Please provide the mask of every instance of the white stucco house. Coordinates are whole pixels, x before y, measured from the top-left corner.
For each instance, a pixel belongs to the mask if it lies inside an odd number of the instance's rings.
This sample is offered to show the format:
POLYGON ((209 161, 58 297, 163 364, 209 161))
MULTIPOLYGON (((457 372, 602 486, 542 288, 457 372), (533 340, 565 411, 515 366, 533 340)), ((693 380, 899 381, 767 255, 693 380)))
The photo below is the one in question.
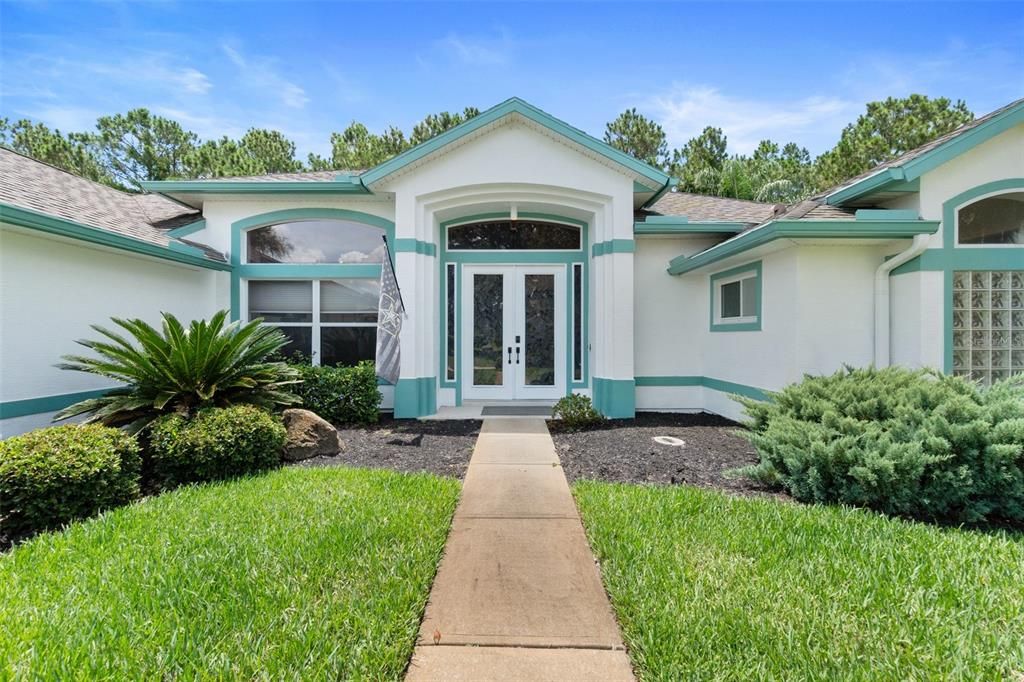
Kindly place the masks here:
POLYGON ((512 99, 372 169, 146 184, 147 194, 129 195, 0 149, 0 427, 6 436, 45 424, 56 410, 110 387, 94 377, 54 368, 61 355, 78 350, 73 340, 94 335, 88 326, 116 316, 156 320, 163 310, 191 320, 228 307, 236 319, 264 318, 319 363, 349 363, 373 356, 383 237, 391 244, 407 313, 401 340, 401 379, 385 389, 385 406, 399 417, 422 417, 474 401, 552 401, 570 392, 586 393, 608 417, 630 417, 638 410, 705 410, 736 418, 740 412, 729 393, 760 396, 810 373, 831 373, 844 364, 930 366, 988 382, 1024 369, 1024 99, 794 207, 675 193, 672 178, 518 99, 512 99))

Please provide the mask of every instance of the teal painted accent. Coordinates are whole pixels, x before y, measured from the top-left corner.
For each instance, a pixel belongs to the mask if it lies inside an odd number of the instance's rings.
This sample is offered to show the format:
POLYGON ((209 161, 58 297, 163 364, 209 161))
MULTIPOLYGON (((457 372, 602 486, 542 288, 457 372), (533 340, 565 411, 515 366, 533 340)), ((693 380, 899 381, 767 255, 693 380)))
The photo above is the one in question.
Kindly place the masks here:
POLYGON ((892 275, 923 271, 964 270, 1009 270, 1022 269, 1024 258, 1020 251, 1012 248, 996 248, 973 247, 952 249, 939 248, 926 250, 919 256, 893 270, 892 275))
POLYGON ((201 219, 191 223, 168 231, 167 234, 172 237, 177 238, 185 237, 205 229, 206 225, 206 219, 201 219))
POLYGON ((646 209, 654 204, 666 193, 673 187, 679 184, 680 180, 674 177, 670 177, 662 187, 640 207, 646 209))
POLYGON ((885 220, 906 221, 914 221, 921 218, 916 210, 875 209, 859 209, 855 211, 855 220, 860 221, 881 221, 885 220))
POLYGON ((595 408, 603 415, 608 418, 635 418, 635 381, 631 379, 613 379, 598 377, 593 377, 593 385, 592 400, 595 408))
MULTIPOLYGON (((566 264, 567 351, 566 356, 566 380, 567 390, 586 388, 589 384, 589 355, 588 351, 590 287, 589 282, 589 263, 582 250, 574 251, 447 251, 447 227, 495 219, 509 218, 509 212, 465 216, 440 223, 440 237, 438 302, 441 313, 438 329, 439 387, 455 389, 457 407, 462 404, 462 374, 460 365, 462 358, 462 264, 566 264), (583 381, 573 382, 572 363, 572 267, 575 263, 583 266, 583 302, 582 314, 583 381), (450 263, 456 264, 456 319, 455 348, 456 378, 453 382, 446 380, 446 359, 445 317, 447 308, 445 267, 450 263)), ((518 217, 577 225, 581 228, 581 244, 587 244, 589 227, 586 222, 554 214, 521 212, 518 217)))
POLYGON ((115 387, 106 388, 27 399, 8 401, 0 403, 0 419, 6 419, 58 411, 79 402, 89 399, 100 397, 104 395, 115 387))
POLYGON ((366 194, 370 193, 357 176, 337 176, 334 181, 229 181, 207 180, 175 181, 142 181, 141 186, 147 191, 163 194, 251 194, 272 195, 289 194, 366 194))
POLYGON ((394 395, 394 418, 416 418, 436 413, 437 382, 436 377, 422 377, 418 378, 400 378, 395 386, 394 395))
POLYGON ((634 235, 671 235, 720 233, 727 234, 736 234, 747 228, 748 224, 738 222, 716 221, 707 221, 689 222, 685 217, 663 216, 650 216, 644 221, 634 222, 634 235), (652 218, 672 218, 676 220, 666 220, 652 221, 652 218))
POLYGON ((936 221, 913 220, 907 221, 888 220, 878 221, 858 220, 807 221, 780 220, 773 221, 723 242, 691 257, 680 256, 669 262, 668 274, 678 275, 693 271, 778 239, 795 238, 819 238, 840 239, 855 238, 878 239, 894 239, 909 238, 919 234, 935 233, 940 223, 936 221))
POLYGON ((432 243, 410 238, 398 238, 394 240, 394 253, 406 252, 417 253, 432 257, 436 255, 436 245, 432 243))
POLYGON ((608 241, 595 243, 592 248, 592 257, 598 257, 609 254, 616 253, 635 253, 635 241, 631 239, 614 239, 608 241))
POLYGON ((740 395, 758 400, 767 400, 769 393, 763 389, 747 385, 704 376, 637 376, 635 382, 637 387, 704 387, 727 393, 740 395))
POLYGON ((328 279, 351 278, 380 278, 381 264, 356 263, 334 264, 325 264, 248 264, 236 266, 235 272, 241 279, 328 279))
POLYGON ((244 218, 231 224, 231 277, 230 288, 232 320, 241 320, 240 299, 241 279, 321 279, 344 278, 380 278, 380 264, 241 264, 242 234, 248 230, 284 222, 336 219, 363 223, 384 229, 390 243, 394 242, 394 223, 386 218, 353 210, 330 208, 293 208, 273 211, 244 218))
POLYGON ((361 175, 362 183, 368 187, 403 168, 480 129, 493 123, 506 116, 517 114, 569 140, 634 172, 652 184, 652 191, 656 191, 669 181, 670 176, 662 171, 636 159, 607 144, 576 129, 518 98, 513 97, 446 131, 396 156, 361 175))
POLYGON ((711 332, 734 332, 761 331, 762 327, 762 261, 758 260, 720 272, 711 275, 709 290, 710 301, 709 310, 711 332), (732 323, 725 322, 715 323, 715 312, 716 308, 715 301, 718 281, 752 270, 755 272, 756 320, 752 322, 732 323))
POLYGON ((1021 123, 1024 123, 1024 100, 1020 100, 990 118, 983 123, 950 139, 934 148, 896 167, 888 168, 834 192, 826 197, 826 203, 836 205, 865 196, 876 191, 888 191, 890 185, 898 185, 916 180, 926 173, 1021 123))
POLYGON ((633 185, 633 189, 634 193, 650 193, 658 191, 657 189, 651 188, 634 180, 633 185))
POLYGON ((228 271, 232 269, 230 264, 209 259, 198 249, 172 240, 166 247, 35 211, 0 203, 0 220, 9 224, 46 233, 78 240, 137 254, 188 265, 221 271, 228 271))

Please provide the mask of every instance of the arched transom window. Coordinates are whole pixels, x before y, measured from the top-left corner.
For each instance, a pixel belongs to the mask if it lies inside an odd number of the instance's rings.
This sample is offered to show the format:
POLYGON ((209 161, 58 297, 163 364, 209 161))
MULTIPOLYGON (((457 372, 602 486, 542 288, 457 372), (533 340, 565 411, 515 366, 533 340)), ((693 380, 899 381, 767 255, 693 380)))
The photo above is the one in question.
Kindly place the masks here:
POLYGON ((447 227, 447 250, 581 250, 581 227, 549 221, 500 219, 447 227))
POLYGON ((958 211, 958 243, 964 245, 1024 245, 1024 192, 1011 192, 985 198, 963 207, 958 211))
POLYGON ((375 264, 383 262, 385 249, 382 237, 386 234, 383 228, 348 220, 327 219, 288 222, 252 229, 247 232, 246 262, 252 264, 280 263, 285 264, 375 264))

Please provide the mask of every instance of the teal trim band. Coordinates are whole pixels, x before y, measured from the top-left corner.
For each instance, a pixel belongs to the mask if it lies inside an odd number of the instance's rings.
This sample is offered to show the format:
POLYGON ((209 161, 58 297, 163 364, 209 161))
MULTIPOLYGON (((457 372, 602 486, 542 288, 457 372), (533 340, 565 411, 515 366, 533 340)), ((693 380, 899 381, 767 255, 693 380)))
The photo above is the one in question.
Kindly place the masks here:
POLYGON ((736 332, 761 331, 762 327, 762 261, 758 260, 720 272, 710 275, 709 300, 710 332, 736 332), (716 322, 717 297, 718 281, 751 271, 755 273, 755 320, 742 322, 716 322))
POLYGON ((400 378, 395 386, 394 395, 394 418, 416 418, 436 413, 437 383, 436 377, 422 377, 418 378, 400 378))
POLYGON ((993 112, 986 121, 950 138, 938 146, 911 159, 899 166, 884 169, 850 185, 834 191, 825 198, 827 203, 835 205, 859 198, 877 191, 889 190, 890 186, 915 181, 924 174, 1019 124, 1024 122, 1024 100, 1020 100, 1000 111, 993 112))
POLYGON ((837 239, 897 239, 910 238, 919 234, 933 234, 939 229, 939 221, 912 220, 908 221, 887 220, 879 221, 854 220, 810 221, 779 220, 768 223, 723 242, 691 257, 680 256, 669 261, 668 274, 678 275, 690 272, 779 239, 820 238, 837 239))
POLYGON ((107 388, 12 401, 0 402, 0 419, 6 419, 58 411, 79 402, 89 399, 101 397, 116 387, 107 387, 107 388))
POLYGON ((241 279, 320 279, 343 278, 380 278, 381 264, 241 264, 242 234, 248 230, 279 223, 309 220, 346 220, 370 225, 385 230, 389 243, 393 243, 395 226, 393 221, 383 217, 354 210, 331 208, 293 208, 273 211, 246 217, 231 224, 231 250, 230 257, 232 268, 230 287, 231 305, 231 320, 240 320, 242 312, 240 308, 241 279))
POLYGON ((651 191, 657 192, 669 181, 670 176, 662 171, 634 158, 607 144, 576 129, 518 98, 513 97, 446 131, 402 153, 362 174, 361 178, 364 185, 369 186, 462 138, 509 115, 516 114, 630 170, 651 185, 651 191))
POLYGON ((235 272, 241 279, 329 279, 352 278, 380 278, 381 264, 347 263, 345 264, 253 264, 237 266, 235 272))
POLYGON ((394 240, 394 251, 397 253, 406 252, 417 253, 432 257, 436 256, 436 245, 432 243, 410 238, 398 238, 394 240))
POLYGON ((339 176, 332 181, 230 181, 216 180, 170 181, 146 181, 141 183, 142 188, 148 191, 163 194, 328 194, 370 194, 357 176, 339 176))
POLYGON ((436 255, 436 246, 431 243, 412 238, 398 238, 394 240, 393 249, 395 253, 418 253, 423 255, 432 256, 436 255))
POLYGON ((700 221, 690 222, 685 216, 649 216, 643 221, 634 222, 634 235, 673 235, 696 234, 736 234, 747 228, 751 224, 739 222, 719 221, 700 221))
POLYGON ((1024 247, 1011 248, 1007 247, 996 248, 972 247, 947 249, 942 248, 925 250, 921 255, 894 269, 891 274, 896 275, 924 271, 965 270, 1015 270, 1024 269, 1024 256, 1021 252, 1024 247))
POLYGON ((904 221, 914 221, 921 218, 916 210, 873 209, 859 209, 855 211, 855 221, 883 221, 887 220, 904 221))
POLYGON ((593 405, 603 415, 608 418, 635 418, 635 381, 631 379, 613 379, 598 377, 593 377, 593 405))
POLYGON ((631 239, 614 239, 608 241, 595 243, 592 248, 592 257, 598 257, 614 253, 635 253, 635 241, 631 239))
POLYGON ((769 392, 763 389, 752 386, 704 376, 643 376, 635 378, 636 387, 703 387, 722 392, 744 396, 757 400, 768 400, 769 392))
POLYGON ((221 271, 231 271, 231 264, 206 258, 199 249, 172 241, 166 246, 143 241, 98 228, 55 217, 44 213, 0 203, 0 221, 16 226, 112 248, 128 252, 197 267, 221 271))
POLYGON ((201 219, 192 223, 170 230, 167 234, 172 237, 177 238, 185 237, 200 231, 206 228, 206 219, 201 219))
POLYGON ((489 264, 554 264, 572 262, 579 262, 583 260, 582 252, 534 251, 445 251, 445 262, 489 264))

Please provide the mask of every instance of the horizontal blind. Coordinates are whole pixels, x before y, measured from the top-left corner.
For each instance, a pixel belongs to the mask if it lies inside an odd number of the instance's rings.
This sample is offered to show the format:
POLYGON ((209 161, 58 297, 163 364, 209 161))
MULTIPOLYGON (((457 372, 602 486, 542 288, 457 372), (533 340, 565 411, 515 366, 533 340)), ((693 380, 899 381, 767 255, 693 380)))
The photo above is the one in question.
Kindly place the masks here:
POLYGON ((380 291, 379 282, 372 280, 350 279, 352 280, 326 280, 321 282, 320 306, 321 312, 365 312, 376 311, 379 305, 380 291))
POLYGON ((305 312, 312 313, 313 308, 312 297, 312 283, 308 281, 254 281, 249 283, 249 310, 254 313, 267 312, 305 312))

